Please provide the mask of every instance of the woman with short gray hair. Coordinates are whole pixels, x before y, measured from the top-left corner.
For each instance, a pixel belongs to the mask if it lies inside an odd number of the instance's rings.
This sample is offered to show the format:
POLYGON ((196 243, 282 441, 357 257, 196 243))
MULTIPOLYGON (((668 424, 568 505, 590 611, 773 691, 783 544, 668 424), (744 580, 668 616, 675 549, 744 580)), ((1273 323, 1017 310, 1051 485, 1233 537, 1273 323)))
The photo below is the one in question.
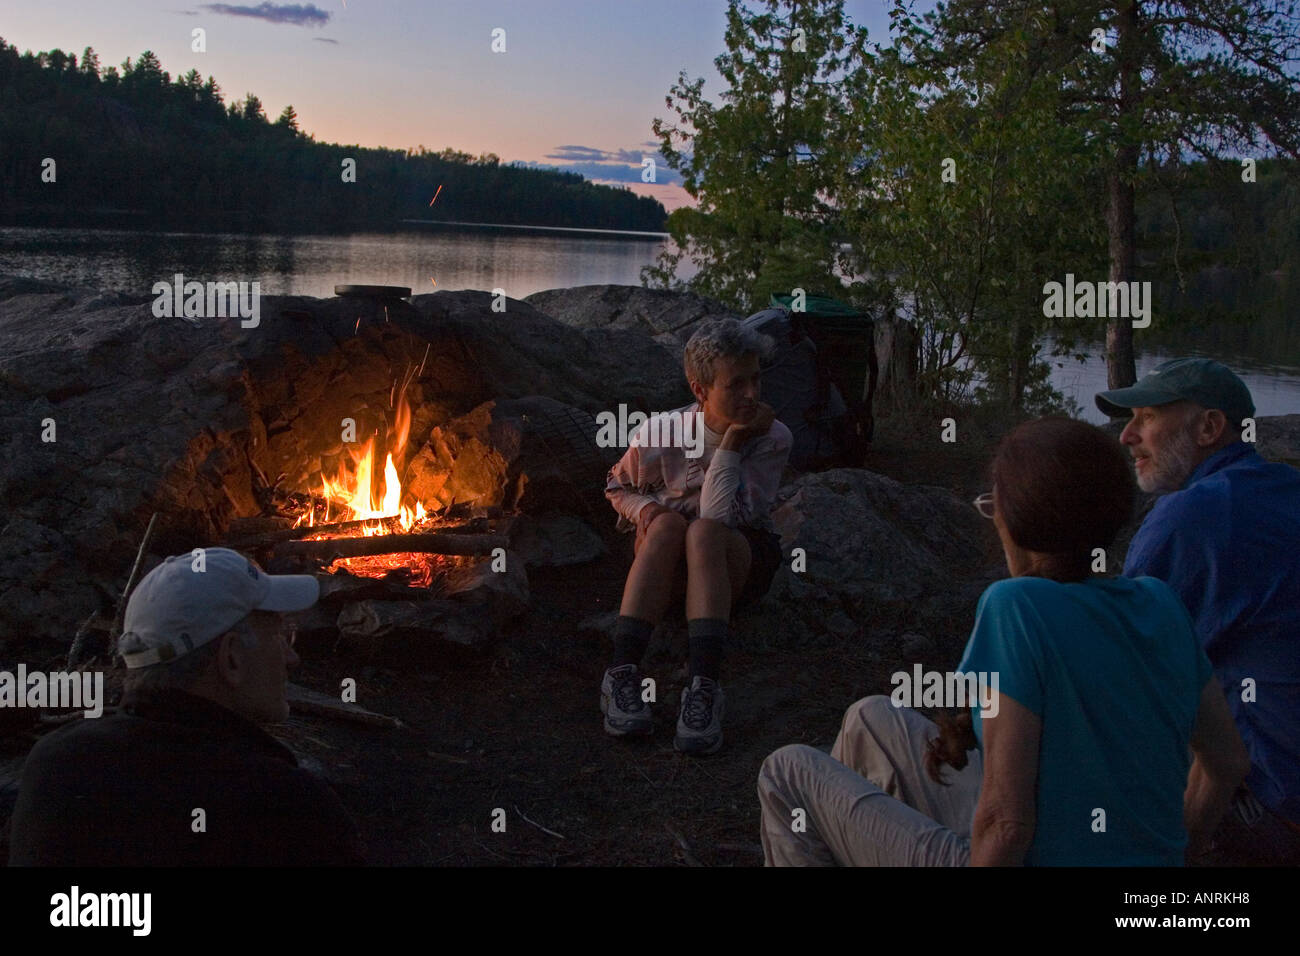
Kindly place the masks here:
POLYGON ((781 558, 779 537, 772 532, 769 514, 792 446, 791 432, 760 400, 760 359, 770 354, 772 341, 730 318, 703 323, 686 344, 684 371, 696 401, 683 408, 651 416, 630 439, 628 451, 609 473, 605 494, 619 515, 618 530, 635 531, 634 560, 626 582, 614 640, 614 660, 603 677, 600 700, 606 732, 616 736, 653 733, 648 702, 643 700, 639 666, 653 629, 675 598, 684 594, 690 656, 688 685, 683 688, 674 745, 681 752, 704 755, 721 749, 724 698, 718 678, 732 610, 764 596, 781 558))

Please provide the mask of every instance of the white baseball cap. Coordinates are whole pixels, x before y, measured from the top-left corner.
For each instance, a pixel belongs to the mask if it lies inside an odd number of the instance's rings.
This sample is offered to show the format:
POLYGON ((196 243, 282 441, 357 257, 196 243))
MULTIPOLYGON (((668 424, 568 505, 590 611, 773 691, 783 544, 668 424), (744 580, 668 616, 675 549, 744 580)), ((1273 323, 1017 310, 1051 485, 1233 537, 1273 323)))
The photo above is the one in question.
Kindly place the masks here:
POLYGON ((128 601, 120 644, 130 637, 132 646, 146 645, 144 649, 121 654, 127 668, 139 668, 182 655, 225 633, 254 610, 285 612, 303 610, 313 605, 319 597, 319 582, 311 575, 268 575, 245 556, 227 548, 208 548, 167 558, 141 580, 128 601))

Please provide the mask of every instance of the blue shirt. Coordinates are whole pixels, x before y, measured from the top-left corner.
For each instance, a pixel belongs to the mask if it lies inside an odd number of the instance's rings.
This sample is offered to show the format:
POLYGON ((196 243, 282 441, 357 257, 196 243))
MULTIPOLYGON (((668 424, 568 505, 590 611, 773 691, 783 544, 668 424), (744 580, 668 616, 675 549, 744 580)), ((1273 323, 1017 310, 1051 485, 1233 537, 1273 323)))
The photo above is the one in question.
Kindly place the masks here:
MULTIPOLYGON (((1201 692, 1213 671, 1196 639, 1187 613, 1170 588, 1154 578, 1094 578, 1068 585, 1037 577, 1018 577, 993 583, 980 598, 974 628, 958 671, 998 675, 998 703, 1009 697, 1041 718, 1034 836, 1025 859, 1025 865, 1182 865, 1186 840, 1182 805, 1190 766, 1189 743, 1201 692)), ((973 707, 974 729, 982 750, 983 734, 980 708, 973 707)))
POLYGON ((1248 444, 1238 442, 1210 456, 1191 474, 1182 489, 1159 498, 1131 542, 1123 572, 1129 576, 1149 575, 1169 583, 1189 610, 1197 634, 1225 690, 1228 704, 1252 761, 1247 783, 1261 803, 1291 821, 1300 822, 1300 473, 1287 465, 1267 462, 1248 444))

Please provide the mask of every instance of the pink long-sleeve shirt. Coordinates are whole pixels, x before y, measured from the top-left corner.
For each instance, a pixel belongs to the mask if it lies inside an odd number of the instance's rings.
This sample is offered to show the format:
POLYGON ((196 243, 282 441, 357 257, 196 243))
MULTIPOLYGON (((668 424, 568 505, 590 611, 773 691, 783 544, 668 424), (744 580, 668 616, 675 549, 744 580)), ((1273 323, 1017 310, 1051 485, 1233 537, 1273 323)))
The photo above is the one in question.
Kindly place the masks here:
MULTIPOLYGON (((647 504, 656 503, 690 518, 701 517, 715 519, 731 527, 750 527, 771 530, 770 511, 777 493, 793 441, 791 431, 777 419, 765 435, 749 440, 740 450, 721 450, 719 446, 724 436, 707 427, 701 415, 698 422, 703 438, 703 453, 697 458, 688 458, 683 447, 650 447, 651 421, 646 421, 636 432, 626 453, 608 474, 605 494, 619 515, 616 527, 620 531, 634 531, 638 514, 647 504)), ((676 411, 685 416, 701 411, 698 401, 676 411)))

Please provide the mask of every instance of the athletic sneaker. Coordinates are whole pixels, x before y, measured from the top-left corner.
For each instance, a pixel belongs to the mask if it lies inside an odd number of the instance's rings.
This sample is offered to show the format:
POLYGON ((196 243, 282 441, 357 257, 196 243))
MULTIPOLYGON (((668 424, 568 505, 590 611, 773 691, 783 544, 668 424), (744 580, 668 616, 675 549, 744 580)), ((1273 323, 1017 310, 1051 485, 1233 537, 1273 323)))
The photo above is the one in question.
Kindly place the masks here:
POLYGON ((715 680, 697 675, 688 687, 683 688, 680 712, 674 744, 678 751, 690 754, 713 754, 722 748, 722 736, 721 720, 724 712, 725 698, 721 687, 715 680))
POLYGON ((649 706, 642 699, 638 669, 635 664, 627 664, 606 670, 602 683, 600 703, 601 712, 605 715, 604 727, 607 733, 618 736, 630 734, 648 734, 653 732, 652 720, 649 706))

